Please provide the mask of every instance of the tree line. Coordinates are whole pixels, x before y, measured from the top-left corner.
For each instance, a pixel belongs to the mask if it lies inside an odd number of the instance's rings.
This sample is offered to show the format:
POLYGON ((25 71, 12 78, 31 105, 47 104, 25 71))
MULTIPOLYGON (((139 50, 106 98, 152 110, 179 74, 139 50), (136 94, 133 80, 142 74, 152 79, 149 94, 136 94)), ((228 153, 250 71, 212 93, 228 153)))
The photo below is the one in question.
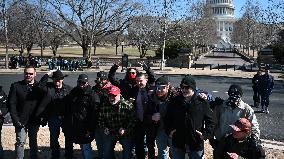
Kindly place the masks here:
MULTIPOLYGON (((146 55, 147 50, 155 48, 162 48, 165 43, 170 45, 176 42, 188 47, 208 46, 212 44, 216 41, 216 24, 212 18, 209 5, 204 0, 188 0, 182 3, 176 0, 146 1, 124 0, 17 0, 1 0, 0 19, 1 17, 0 40, 2 45, 7 44, 7 48, 17 49, 21 55, 25 52, 29 53, 35 45, 41 47, 41 54, 43 57, 43 50, 49 46, 55 56, 60 45, 73 43, 82 47, 82 56, 85 57, 91 56, 91 48, 95 54, 97 45, 104 43, 110 43, 118 47, 122 42, 131 41, 137 46, 141 57, 146 55)), ((268 0, 268 6, 265 8, 259 4, 257 0, 248 0, 242 9, 242 16, 235 22, 232 38, 232 43, 240 44, 249 48, 256 49, 269 45, 273 45, 281 41, 279 34, 283 27, 283 23, 284 19, 283 15, 284 7, 280 0, 268 0)))

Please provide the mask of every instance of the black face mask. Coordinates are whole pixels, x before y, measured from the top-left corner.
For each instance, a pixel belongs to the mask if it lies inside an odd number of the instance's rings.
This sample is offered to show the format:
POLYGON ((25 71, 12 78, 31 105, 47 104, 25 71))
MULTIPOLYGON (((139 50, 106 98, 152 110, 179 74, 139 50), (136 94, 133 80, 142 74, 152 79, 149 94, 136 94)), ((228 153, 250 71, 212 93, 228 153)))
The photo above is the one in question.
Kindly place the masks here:
POLYGON ((228 100, 227 105, 233 107, 231 108, 236 108, 240 102, 241 98, 241 96, 239 92, 231 92, 230 91, 228 100))

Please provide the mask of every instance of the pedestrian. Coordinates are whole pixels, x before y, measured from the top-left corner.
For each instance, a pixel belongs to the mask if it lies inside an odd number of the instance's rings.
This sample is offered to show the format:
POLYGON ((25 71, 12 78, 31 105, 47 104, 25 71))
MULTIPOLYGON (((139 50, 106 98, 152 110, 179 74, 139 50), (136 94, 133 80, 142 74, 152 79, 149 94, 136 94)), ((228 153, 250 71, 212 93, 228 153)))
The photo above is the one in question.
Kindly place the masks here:
MULTIPOLYGON (((45 108, 43 112, 42 113, 38 112, 42 118, 43 117, 47 122, 48 120, 48 125, 50 133, 50 143, 51 155, 51 159, 59 159, 60 157, 60 147, 58 139, 59 139, 60 132, 60 128, 64 129, 63 124, 64 117, 66 109, 65 109, 67 106, 65 101, 64 103, 64 98, 69 94, 72 88, 72 87, 64 83, 64 78, 68 75, 63 75, 63 73, 59 70, 50 70, 48 73, 43 76, 39 82, 39 87, 45 92, 45 96, 41 103, 41 108, 45 108), (49 78, 51 78, 53 82, 48 82, 49 78)), ((73 144, 67 136, 65 136, 65 157, 68 158, 72 158, 73 150, 73 144)))
POLYGON ((169 80, 167 76, 160 76, 155 82, 155 89, 153 93, 149 95, 148 101, 146 109, 144 111, 144 120, 147 139, 146 137, 148 149, 148 156, 150 156, 150 158, 154 158, 155 153, 154 149, 155 145, 155 139, 156 141, 158 152, 158 159, 165 159, 169 158, 169 153, 168 146, 171 146, 171 141, 165 131, 165 124, 164 122, 166 114, 168 110, 168 106, 171 100, 175 95, 176 93, 169 80))
POLYGON ((8 102, 9 110, 15 130, 16 136, 15 151, 16 155, 15 158, 20 159, 24 159, 24 146, 26 142, 27 134, 29 138, 30 156, 31 159, 37 159, 38 157, 37 133, 39 129, 39 121, 35 118, 35 114, 38 104, 42 98, 42 92, 39 90, 37 84, 39 83, 35 80, 36 74, 36 69, 28 65, 24 70, 24 80, 16 82, 11 84, 10 91, 8 97, 8 102))
POLYGON ((274 87, 274 78, 269 72, 269 66, 266 66, 265 69, 265 73, 261 76, 259 85, 260 85, 261 104, 262 109, 261 111, 267 114, 269 113, 268 107, 269 105, 269 97, 272 93, 272 91, 274 87))
POLYGON ((252 84, 253 84, 252 86, 254 94, 253 96, 254 106, 254 107, 258 108, 259 107, 260 99, 260 84, 259 84, 261 79, 260 79, 262 74, 261 70, 258 70, 257 72, 252 79, 252 84))
POLYGON ((242 88, 238 85, 233 84, 229 87, 228 94, 229 95, 228 99, 222 102, 217 102, 220 104, 215 106, 214 113, 215 114, 217 123, 214 134, 216 139, 214 141, 212 140, 211 144, 214 149, 213 154, 214 152, 214 158, 218 159, 215 156, 215 154, 218 148, 218 145, 222 137, 233 132, 233 131, 230 126, 231 125, 240 118, 245 118, 249 120, 252 124, 252 132, 251 136, 257 140, 259 139, 260 134, 259 125, 253 110, 249 105, 242 100, 243 92, 242 88))
MULTIPOLYGON (((137 122, 135 127, 134 138, 135 149, 136 157, 138 159, 144 159, 146 154, 145 145, 145 135, 146 137, 146 145, 147 143, 147 138, 150 138, 148 137, 147 136, 146 129, 144 121, 144 113, 148 103, 148 97, 152 90, 151 84, 154 82, 154 78, 148 78, 148 74, 146 74, 139 72, 136 76, 136 81, 139 88, 136 96, 134 106, 135 104, 137 122)), ((148 159, 152 159, 156 154, 152 152, 154 151, 148 151, 148 159)), ((147 73, 149 73, 151 77, 154 77, 154 75, 152 71, 151 71, 147 73)), ((147 146, 150 147, 150 145, 147 146)))
POLYGON ((248 119, 244 118, 240 118, 240 119, 236 121, 233 125, 229 125, 232 127, 233 131, 232 133, 227 135, 222 138, 218 147, 217 157, 215 157, 219 159, 232 158, 240 158, 238 157, 249 159, 265 159, 265 152, 261 144, 260 140, 254 140, 256 139, 251 136, 252 125, 250 121, 248 119))
POLYGON ((99 127, 104 128, 103 143, 104 141, 103 147, 104 145, 103 152, 103 159, 114 159, 114 148, 117 141, 119 141, 122 146, 123 150, 122 154, 124 159, 131 159, 132 138, 135 125, 136 121, 135 114, 135 110, 132 103, 124 99, 121 95, 120 89, 116 86, 112 86, 109 90, 108 95, 109 100, 104 102, 99 115, 99 127))
POLYGON ((194 159, 200 159, 204 158, 204 140, 210 139, 213 137, 215 125, 214 115, 212 110, 209 105, 206 99, 204 99, 196 93, 196 83, 194 79, 191 75, 186 75, 182 80, 180 85, 182 92, 174 98, 173 98, 168 107, 167 113, 165 117, 165 125, 167 134, 171 137, 172 141, 172 159, 185 159, 185 153, 189 151, 189 158, 194 159))
MULTIPOLYGON (((111 87, 113 85, 109 82, 108 77, 106 72, 102 71, 101 71, 97 73, 97 77, 95 81, 96 84, 92 88, 94 92, 95 93, 99 96, 100 102, 100 104, 96 107, 96 111, 97 117, 101 111, 101 108, 106 101, 108 101, 108 91, 111 87)), ((104 144, 103 142, 104 128, 101 127, 100 128, 98 124, 96 128, 95 131, 95 137, 98 154, 98 155, 96 159, 103 159, 103 150, 104 144)), ((102 119, 98 118, 98 119, 98 123, 102 119)))
POLYGON ((64 124, 65 128, 63 130, 65 131, 64 134, 71 138, 72 142, 80 145, 84 159, 93 159, 94 155, 92 150, 91 143, 94 138, 94 134, 97 123, 97 117, 96 108, 100 101, 98 95, 93 92, 91 87, 89 83, 88 76, 85 74, 80 74, 77 81, 77 86, 73 88, 67 97, 65 102, 67 103, 66 108, 66 112, 64 120, 64 124))
POLYGON ((5 92, 3 90, 1 85, 0 87, 0 159, 3 159, 4 155, 2 143, 1 137, 2 135, 1 136, 2 132, 1 134, 3 124, 4 122, 5 116, 7 113, 8 112, 7 101, 8 98, 5 92))

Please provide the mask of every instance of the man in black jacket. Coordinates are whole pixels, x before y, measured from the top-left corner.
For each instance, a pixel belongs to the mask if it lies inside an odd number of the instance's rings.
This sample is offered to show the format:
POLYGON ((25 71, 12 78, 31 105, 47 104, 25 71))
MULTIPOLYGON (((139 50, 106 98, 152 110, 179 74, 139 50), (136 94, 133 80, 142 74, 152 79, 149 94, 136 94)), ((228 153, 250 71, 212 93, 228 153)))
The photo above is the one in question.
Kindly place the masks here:
POLYGON ((7 104, 7 96, 3 90, 2 91, 2 86, 0 86, 0 159, 3 159, 3 149, 1 139, 1 134, 2 128, 4 121, 5 118, 4 118, 8 111, 7 104))
POLYGON ((202 159, 204 156, 204 140, 212 138, 215 124, 213 112, 210 108, 208 102, 196 94, 196 83, 192 76, 188 75, 183 78, 180 85, 182 90, 181 94, 177 96, 173 99, 169 105, 165 118, 165 122, 166 132, 172 139, 172 159, 184 159, 185 157, 186 148, 190 149, 189 150, 189 154, 191 159, 202 159))
MULTIPOLYGON (((137 96, 137 91, 138 93, 139 88, 137 85, 136 79, 137 73, 139 73, 138 69, 131 67, 127 69, 126 74, 124 79, 116 79, 115 75, 116 71, 119 67, 120 66, 116 64, 111 67, 111 68, 108 75, 109 81, 114 85, 120 88, 122 97, 125 99, 131 101, 129 102, 133 102, 137 96)), ((140 63, 139 63, 143 69, 144 70, 145 70, 148 76, 149 81, 150 81, 154 82, 155 80, 154 74, 152 70, 143 62, 142 62, 140 63)))
POLYGON ((35 68, 29 66, 24 69, 24 80, 16 82, 11 85, 8 100, 9 111, 15 128, 16 136, 16 142, 15 146, 16 156, 17 159, 24 159, 24 147, 28 133, 29 138, 30 154, 30 159, 37 159, 38 146, 37 143, 37 133, 39 129, 39 125, 38 121, 35 117, 35 112, 37 111, 37 107, 42 98, 42 93, 39 89, 35 80, 36 72, 35 68))
POLYGON ((93 142, 95 129, 97 125, 97 118, 96 108, 100 101, 99 97, 93 91, 88 81, 88 76, 85 74, 80 74, 77 81, 77 86, 72 89, 70 93, 66 98, 67 106, 68 108, 65 115, 64 124, 66 126, 63 130, 65 135, 71 138, 73 143, 81 144, 80 145, 83 153, 84 159, 93 159, 94 157, 90 143, 93 142))
MULTIPOLYGON (((59 159, 60 157, 60 146, 58 141, 60 133, 60 126, 63 130, 63 121, 65 110, 65 105, 64 98, 68 95, 72 88, 71 86, 64 84, 63 79, 68 75, 63 75, 63 73, 59 70, 51 70, 46 74, 42 77, 39 83, 40 88, 44 90, 45 94, 45 96, 41 103, 42 105, 39 107, 45 107, 45 109, 41 116, 48 120, 48 125, 50 133, 50 144, 52 159, 59 159), (49 77, 53 80, 52 82, 48 82, 49 77)), ((65 157, 68 158, 72 158, 71 154, 73 153, 73 144, 65 135, 65 157)))

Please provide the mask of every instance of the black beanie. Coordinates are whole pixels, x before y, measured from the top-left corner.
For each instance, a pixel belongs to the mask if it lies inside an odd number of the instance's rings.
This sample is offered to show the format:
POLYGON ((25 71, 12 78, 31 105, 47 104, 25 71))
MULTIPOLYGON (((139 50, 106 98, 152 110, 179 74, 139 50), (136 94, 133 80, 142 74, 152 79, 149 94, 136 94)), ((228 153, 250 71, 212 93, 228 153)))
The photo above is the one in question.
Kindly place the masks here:
POLYGON ((241 87, 241 86, 234 84, 230 86, 228 92, 229 95, 233 93, 235 94, 239 94, 241 97, 243 95, 243 91, 241 87))
POLYGON ((158 78, 155 82, 156 85, 168 85, 169 84, 169 80, 167 76, 162 76, 158 78))
POLYGON ((194 89, 195 91, 196 87, 196 82, 192 76, 191 75, 186 75, 182 80, 181 82, 181 86, 188 86, 194 89))

